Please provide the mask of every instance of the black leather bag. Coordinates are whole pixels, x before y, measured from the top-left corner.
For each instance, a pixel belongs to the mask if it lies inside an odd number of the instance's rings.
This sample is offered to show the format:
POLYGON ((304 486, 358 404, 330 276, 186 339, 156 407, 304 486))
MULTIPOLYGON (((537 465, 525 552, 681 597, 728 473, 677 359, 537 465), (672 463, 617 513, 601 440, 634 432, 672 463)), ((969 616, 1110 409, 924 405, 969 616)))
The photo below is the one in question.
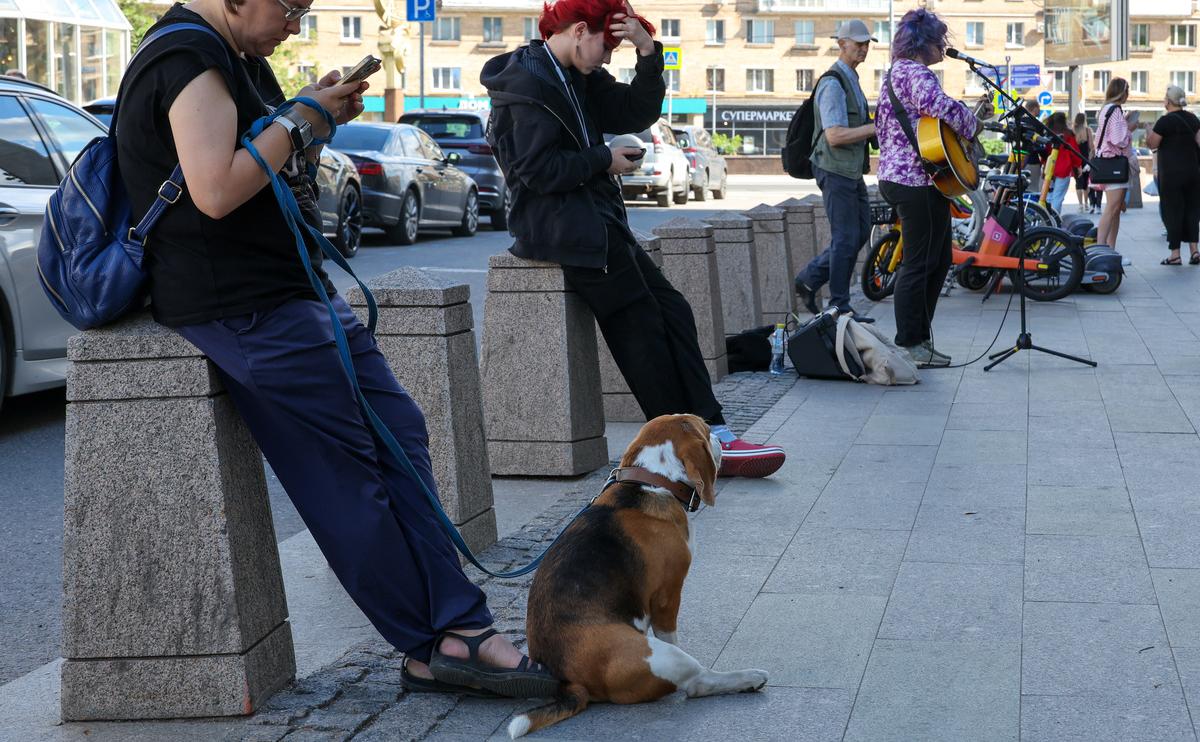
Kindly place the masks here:
MULTIPOLYGON (((1123 154, 1113 157, 1093 157, 1089 163, 1091 167, 1090 178, 1090 183, 1109 185, 1120 185, 1127 184, 1130 178, 1129 161, 1123 154)), ((1097 149, 1104 141, 1104 134, 1114 113, 1120 110, 1119 106, 1113 105, 1108 109, 1098 142, 1097 149)))
POLYGON ((775 325, 766 325, 726 337, 726 346, 729 373, 747 371, 765 371, 769 369, 772 353, 770 338, 775 329, 775 325))
POLYGON ((794 368, 800 376, 820 379, 855 380, 865 372, 856 358, 846 357, 847 365, 857 376, 851 377, 843 370, 836 357, 837 317, 831 314, 823 313, 815 316, 789 337, 787 351, 794 368))

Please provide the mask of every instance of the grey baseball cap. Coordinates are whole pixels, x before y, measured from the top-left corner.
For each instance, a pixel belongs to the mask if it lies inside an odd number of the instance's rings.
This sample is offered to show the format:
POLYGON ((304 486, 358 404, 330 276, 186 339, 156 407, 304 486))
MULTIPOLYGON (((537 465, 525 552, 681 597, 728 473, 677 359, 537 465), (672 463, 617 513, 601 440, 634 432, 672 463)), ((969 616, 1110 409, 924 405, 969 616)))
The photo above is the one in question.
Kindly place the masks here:
POLYGON ((866 24, 861 20, 845 20, 838 28, 836 34, 830 37, 836 39, 849 39, 861 43, 869 41, 878 42, 878 40, 871 35, 866 24))

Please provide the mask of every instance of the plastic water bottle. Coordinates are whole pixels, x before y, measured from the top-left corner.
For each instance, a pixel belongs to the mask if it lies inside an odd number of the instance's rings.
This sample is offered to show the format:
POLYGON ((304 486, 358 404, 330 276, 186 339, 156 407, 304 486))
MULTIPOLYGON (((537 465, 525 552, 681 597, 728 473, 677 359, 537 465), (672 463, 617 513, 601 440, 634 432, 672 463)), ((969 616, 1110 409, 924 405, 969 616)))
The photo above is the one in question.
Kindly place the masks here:
POLYGON ((772 357, 770 365, 770 374, 777 375, 783 374, 785 369, 784 360, 786 337, 785 323, 777 323, 776 328, 771 337, 771 341, 772 357))

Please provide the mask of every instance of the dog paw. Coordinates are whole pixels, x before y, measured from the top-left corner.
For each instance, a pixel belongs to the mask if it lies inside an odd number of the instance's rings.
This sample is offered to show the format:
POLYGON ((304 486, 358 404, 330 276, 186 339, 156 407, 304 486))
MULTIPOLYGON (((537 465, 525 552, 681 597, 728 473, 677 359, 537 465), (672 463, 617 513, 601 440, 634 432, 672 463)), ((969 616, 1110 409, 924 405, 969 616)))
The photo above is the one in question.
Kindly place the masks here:
POLYGON ((769 679, 768 673, 764 670, 756 669, 752 669, 743 671, 746 678, 746 686, 742 692, 755 692, 760 690, 765 687, 769 679))

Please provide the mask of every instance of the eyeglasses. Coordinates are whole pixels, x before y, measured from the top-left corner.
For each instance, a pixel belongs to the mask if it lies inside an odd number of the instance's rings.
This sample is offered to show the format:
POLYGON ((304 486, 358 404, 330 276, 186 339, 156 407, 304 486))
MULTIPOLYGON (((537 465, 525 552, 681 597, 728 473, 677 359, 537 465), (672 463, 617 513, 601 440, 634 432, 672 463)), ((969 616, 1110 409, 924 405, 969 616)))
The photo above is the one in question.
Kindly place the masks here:
POLYGON ((275 0, 285 9, 284 18, 289 22, 298 20, 304 17, 311 11, 311 7, 301 7, 295 6, 283 0, 275 0))

